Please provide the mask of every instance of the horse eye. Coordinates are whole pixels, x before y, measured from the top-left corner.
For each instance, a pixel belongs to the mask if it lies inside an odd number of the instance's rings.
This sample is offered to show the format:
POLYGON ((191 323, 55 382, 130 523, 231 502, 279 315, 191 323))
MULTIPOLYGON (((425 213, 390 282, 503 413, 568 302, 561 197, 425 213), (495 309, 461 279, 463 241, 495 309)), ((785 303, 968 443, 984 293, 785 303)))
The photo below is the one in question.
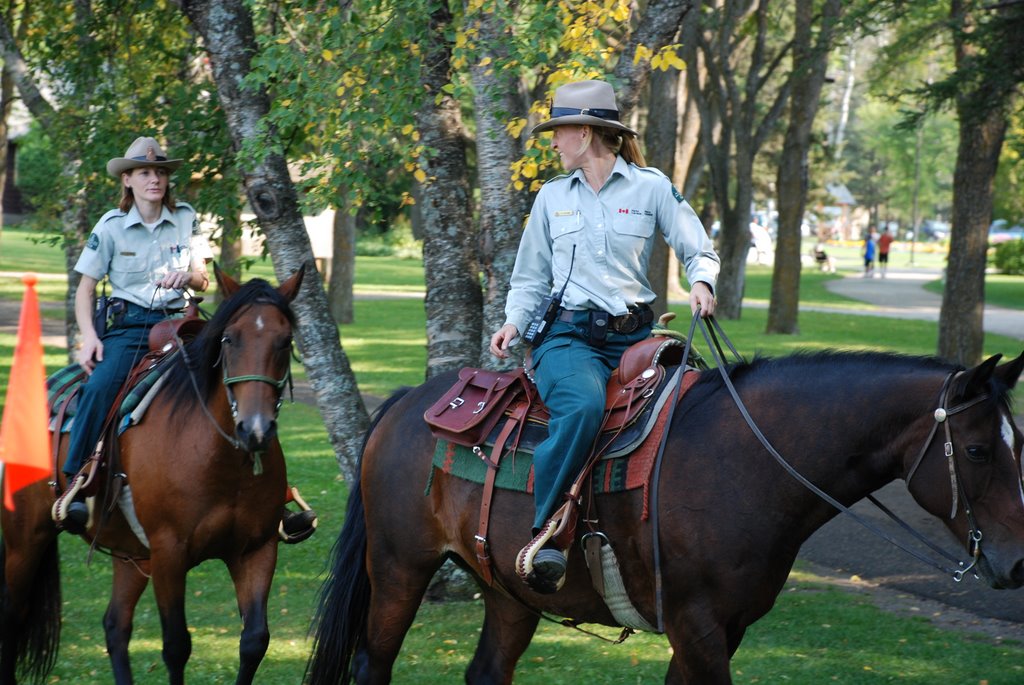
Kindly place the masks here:
POLYGON ((221 341, 220 341, 222 346, 224 345, 228 345, 232 343, 232 341, 229 335, 226 334, 222 336, 221 341))
POLYGON ((986 446, 978 445, 972 445, 967 447, 966 453, 969 460, 974 463, 984 463, 989 461, 990 455, 989 451, 986 446))

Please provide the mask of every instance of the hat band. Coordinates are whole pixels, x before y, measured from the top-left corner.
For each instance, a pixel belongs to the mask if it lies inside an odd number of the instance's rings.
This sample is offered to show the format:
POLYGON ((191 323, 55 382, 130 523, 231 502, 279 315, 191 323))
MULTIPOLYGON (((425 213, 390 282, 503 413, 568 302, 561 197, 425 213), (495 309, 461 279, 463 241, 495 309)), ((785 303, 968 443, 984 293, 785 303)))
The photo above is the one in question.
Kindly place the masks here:
POLYGON ((168 157, 158 155, 153 158, 150 158, 146 156, 141 156, 131 157, 130 159, 134 161, 152 161, 163 162, 168 161, 168 157))
POLYGON ((550 111, 550 116, 552 119, 565 116, 583 115, 587 115, 602 119, 613 121, 619 121, 619 114, 617 110, 610 109, 590 108, 583 108, 583 109, 564 107, 552 107, 550 111))

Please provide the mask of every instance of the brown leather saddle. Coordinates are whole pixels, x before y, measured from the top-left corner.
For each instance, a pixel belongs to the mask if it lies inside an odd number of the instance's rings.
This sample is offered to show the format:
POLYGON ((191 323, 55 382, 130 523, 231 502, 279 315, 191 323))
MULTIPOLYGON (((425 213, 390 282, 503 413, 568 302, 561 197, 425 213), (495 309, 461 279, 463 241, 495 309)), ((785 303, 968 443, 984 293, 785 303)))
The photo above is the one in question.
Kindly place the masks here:
MULTIPOLYGON (((470 447, 488 466, 483 489, 476 549, 484 581, 491 585, 493 579, 487 541, 490 505, 501 460, 521 448, 529 449, 546 437, 550 414, 523 369, 504 371, 465 368, 460 371, 458 381, 423 415, 435 438, 470 447)), ((659 391, 666 383, 666 367, 684 363, 685 343, 673 337, 655 336, 636 343, 623 354, 607 385, 605 415, 594 449, 577 481, 583 480, 601 456, 628 452, 650 432, 655 421, 641 418, 657 418, 656 399, 668 395, 659 391), (625 441, 631 446, 615 449, 617 439, 631 428, 639 434, 636 442, 625 441)))

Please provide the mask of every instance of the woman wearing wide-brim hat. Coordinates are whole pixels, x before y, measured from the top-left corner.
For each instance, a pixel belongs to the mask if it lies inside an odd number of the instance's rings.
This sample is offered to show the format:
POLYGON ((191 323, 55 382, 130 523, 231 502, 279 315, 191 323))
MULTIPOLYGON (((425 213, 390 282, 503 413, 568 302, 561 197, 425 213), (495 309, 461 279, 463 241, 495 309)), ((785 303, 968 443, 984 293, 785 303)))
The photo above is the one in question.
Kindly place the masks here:
POLYGON ((497 357, 506 358, 508 347, 524 336, 532 347, 532 369, 540 395, 551 413, 548 436, 534 454, 534 487, 536 511, 531 540, 517 558, 530 587, 547 594, 561 588, 566 568, 566 552, 550 542, 551 518, 585 461, 603 416, 607 381, 626 347, 650 335, 653 317, 650 306, 656 296, 645 272, 659 232, 678 255, 690 284, 690 307, 707 317, 715 311, 713 290, 719 270, 719 259, 695 212, 660 171, 646 166, 634 130, 621 122, 613 86, 600 80, 573 82, 556 89, 548 120, 533 128, 532 134, 553 130, 552 143, 568 173, 546 182, 538 193, 519 247, 506 304, 506 323, 491 337, 490 350, 497 357), (543 336, 530 340, 531 323, 542 315, 544 300, 565 290, 553 319, 540 326, 543 336))
MULTIPOLYGON (((155 138, 139 137, 129 146, 123 157, 110 159, 106 171, 120 182, 122 192, 118 208, 107 212, 94 227, 74 268, 82 276, 75 297, 75 314, 81 337, 76 360, 89 376, 80 393, 64 469, 70 483, 96 445, 107 414, 131 368, 148 350, 149 328, 169 316, 179 316, 186 304, 184 289, 205 290, 209 283, 206 264, 213 256, 208 243, 200 232, 195 210, 187 203, 173 201, 169 176, 184 160, 169 158, 155 138), (106 276, 111 288, 109 328, 104 332, 95 330, 94 319, 96 285, 106 276)), ((70 504, 63 528, 79 533, 87 524, 88 510, 80 497, 70 504)))

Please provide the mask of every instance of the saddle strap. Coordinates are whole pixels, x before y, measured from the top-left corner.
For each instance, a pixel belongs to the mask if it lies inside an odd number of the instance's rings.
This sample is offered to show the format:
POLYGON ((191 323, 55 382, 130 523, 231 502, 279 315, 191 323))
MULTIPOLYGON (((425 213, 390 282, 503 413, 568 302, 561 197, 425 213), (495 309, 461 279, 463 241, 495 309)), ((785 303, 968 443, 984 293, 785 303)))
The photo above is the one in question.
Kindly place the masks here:
MULTIPOLYGON (((493 585, 493 573, 487 539, 491 507, 500 460, 503 456, 505 443, 518 426, 520 433, 530 406, 528 402, 522 402, 514 406, 494 445, 489 460, 478 447, 474 449, 487 465, 487 472, 483 488, 480 510, 478 532, 475 538, 476 555, 479 563, 482 578, 488 586, 493 585)), ((514 452, 518 442, 518 434, 511 451, 514 452)))

